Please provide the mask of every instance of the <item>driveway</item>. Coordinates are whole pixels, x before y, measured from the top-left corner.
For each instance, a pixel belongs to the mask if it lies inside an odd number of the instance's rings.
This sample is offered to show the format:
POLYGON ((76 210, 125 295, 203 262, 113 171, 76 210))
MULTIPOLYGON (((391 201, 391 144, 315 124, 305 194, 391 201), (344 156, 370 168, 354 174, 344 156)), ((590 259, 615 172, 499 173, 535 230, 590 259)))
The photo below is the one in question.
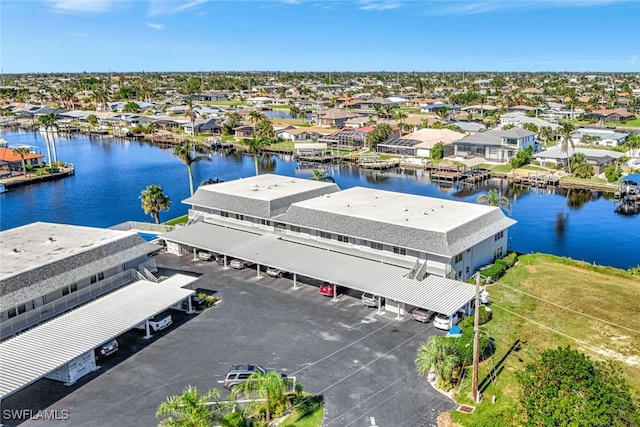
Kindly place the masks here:
POLYGON ((438 413, 455 407, 452 401, 432 389, 416 372, 413 362, 418 346, 436 332, 430 324, 426 325, 408 319, 398 320, 391 314, 380 314, 362 304, 357 293, 350 291, 336 301, 320 295, 316 284, 301 284, 293 291, 291 280, 265 276, 257 280, 255 269, 240 270, 224 269, 215 263, 192 260, 189 255, 179 257, 162 254, 157 257, 158 265, 170 271, 181 271, 202 274, 195 286, 213 291, 222 300, 218 305, 196 315, 177 316, 176 324, 147 342, 138 331, 130 331, 121 338, 121 348, 115 359, 70 388, 51 380, 42 380, 3 401, 3 409, 28 408, 68 411, 68 420, 24 422, 25 426, 50 425, 113 425, 124 426, 157 425, 155 410, 168 396, 179 394, 190 384, 203 391, 213 388, 221 390, 223 399, 229 396, 220 383, 231 363, 256 363, 279 370, 297 378, 304 390, 324 397, 326 405, 324 426, 435 426, 438 413))

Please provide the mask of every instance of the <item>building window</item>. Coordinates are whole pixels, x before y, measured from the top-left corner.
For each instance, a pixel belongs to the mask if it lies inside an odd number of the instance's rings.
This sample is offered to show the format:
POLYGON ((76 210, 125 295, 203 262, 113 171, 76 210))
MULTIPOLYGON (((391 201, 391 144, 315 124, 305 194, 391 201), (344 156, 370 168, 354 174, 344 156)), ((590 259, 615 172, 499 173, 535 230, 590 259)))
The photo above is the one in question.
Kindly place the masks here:
POLYGON ((7 310, 7 314, 8 318, 12 318, 16 316, 17 314, 15 308, 14 308, 7 310))
POLYGON ((461 260, 462 262, 463 254, 461 253, 459 254, 457 254, 454 259, 454 263, 459 263, 461 260))
POLYGON ((323 232, 324 231, 319 231, 319 237, 327 239, 331 239, 331 233, 323 232))
POLYGON ((104 274, 103 272, 99 272, 97 275, 98 282, 99 281, 104 280, 104 274))
POLYGON ((372 249, 381 250, 383 250, 383 244, 376 242, 372 242, 374 241, 370 242, 370 245, 372 249))
POLYGON ((494 261, 500 258, 502 258, 503 247, 499 247, 498 249, 494 250, 493 259, 494 261))
POLYGON ((70 292, 76 292, 78 288, 77 285, 78 284, 72 284, 70 287, 70 292))
POLYGON ((17 307, 17 314, 21 314, 26 312, 26 304, 25 306, 24 304, 17 307))
POLYGON ((238 220, 244 220, 244 215, 240 214, 236 214, 235 217, 238 220))
POLYGON ((91 284, 93 284, 97 282, 97 276, 93 275, 95 276, 91 276, 90 281, 91 284))
POLYGON ((69 294, 70 293, 68 287, 66 287, 62 289, 62 296, 65 296, 69 294))
POLYGON ((229 213, 227 212, 225 212, 221 211, 220 214, 220 216, 227 218, 229 217, 229 213))
POLYGON ((298 233, 302 232, 301 231, 301 230, 299 226, 292 226, 294 225, 290 226, 290 231, 298 233))
POLYGON ((269 226, 271 226, 271 222, 270 220, 262 219, 260 221, 262 225, 269 226))
POLYGON ((393 249, 393 251, 395 254, 406 255, 406 249, 404 248, 394 246, 393 249))
POLYGON ((346 243, 349 243, 349 238, 348 236, 338 235, 337 238, 338 241, 346 243))
POLYGON ((503 238, 504 234, 504 231, 500 231, 499 233, 495 234, 494 239, 494 241, 498 241, 499 239, 503 238))

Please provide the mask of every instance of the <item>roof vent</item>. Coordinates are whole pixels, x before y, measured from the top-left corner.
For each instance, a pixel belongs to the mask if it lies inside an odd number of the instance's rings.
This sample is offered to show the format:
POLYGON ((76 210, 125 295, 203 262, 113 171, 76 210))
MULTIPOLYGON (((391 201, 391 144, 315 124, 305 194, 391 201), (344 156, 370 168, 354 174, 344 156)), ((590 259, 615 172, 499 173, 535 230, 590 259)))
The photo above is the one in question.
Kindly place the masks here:
POLYGON ((51 244, 52 244, 56 241, 53 237, 49 237, 47 241, 45 242, 51 244))
POLYGON ((20 250, 17 248, 13 248, 12 252, 15 253, 19 253, 23 251, 21 250, 20 250))
POLYGON ((270 185, 266 185, 265 188, 266 189, 271 189, 271 186, 270 185))
POLYGON ((427 215, 427 212, 423 209, 422 211, 421 209, 421 214, 423 215, 427 215))
POLYGON ((260 185, 256 183, 255 185, 254 183, 254 187, 258 188, 259 186, 260 185))
POLYGON ((403 210, 403 212, 407 212, 408 210, 408 208, 404 207, 403 210))
POLYGON ((325 197, 325 198, 329 198, 332 196, 330 194, 326 194, 325 197))
POLYGON ((351 207, 350 204, 347 204, 347 207, 350 208, 351 207))

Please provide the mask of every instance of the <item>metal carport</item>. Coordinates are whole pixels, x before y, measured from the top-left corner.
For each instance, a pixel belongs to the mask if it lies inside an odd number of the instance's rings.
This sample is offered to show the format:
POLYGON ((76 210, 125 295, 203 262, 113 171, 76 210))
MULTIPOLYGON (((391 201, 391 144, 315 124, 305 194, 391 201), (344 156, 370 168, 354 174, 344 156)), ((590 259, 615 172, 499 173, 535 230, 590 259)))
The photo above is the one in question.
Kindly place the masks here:
POLYGON ((250 261, 262 265, 271 266, 297 274, 342 285, 364 292, 369 292, 399 302, 427 309, 447 315, 452 315, 475 297, 475 287, 467 283, 432 275, 420 281, 404 277, 410 269, 313 246, 314 240, 309 240, 309 245, 286 240, 286 234, 281 237, 273 234, 258 234, 202 222, 199 222, 163 235, 163 239, 192 247, 228 255, 250 261))
MULTIPOLYGON (((193 294, 196 291, 180 288, 175 284, 187 282, 177 277, 173 280, 167 279, 167 284, 144 281, 135 282, 109 294, 0 343, 0 400, 49 374, 61 366, 123 333, 193 294)), ((198 278, 191 277, 193 282, 198 278)))

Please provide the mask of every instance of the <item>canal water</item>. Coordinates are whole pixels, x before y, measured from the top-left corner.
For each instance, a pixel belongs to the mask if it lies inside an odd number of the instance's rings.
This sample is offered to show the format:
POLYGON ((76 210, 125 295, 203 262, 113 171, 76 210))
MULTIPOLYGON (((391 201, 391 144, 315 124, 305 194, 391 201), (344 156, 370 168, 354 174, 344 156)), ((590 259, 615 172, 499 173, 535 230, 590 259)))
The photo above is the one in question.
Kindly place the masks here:
MULTIPOLYGON (((151 217, 144 214, 140 206, 139 194, 149 184, 160 185, 173 202, 170 211, 161 213, 161 221, 186 214, 188 207, 180 202, 190 195, 186 166, 171 154, 171 148, 162 149, 144 142, 84 136, 60 137, 56 139, 58 159, 75 165, 76 172, 74 176, 56 181, 14 188, 0 195, 0 229, 4 230, 36 221, 46 221, 89 226, 106 227, 130 220, 152 222, 151 217)), ((615 213, 616 204, 611 195, 598 192, 553 189, 547 190, 514 187, 502 180, 492 180, 479 187, 442 187, 431 182, 427 173, 410 169, 380 173, 342 166, 326 170, 342 189, 362 186, 474 203, 479 195, 495 187, 512 202, 512 217, 519 222, 509 231, 511 248, 520 252, 544 252, 599 264, 626 268, 640 264, 640 215, 626 216, 615 213)), ((210 155, 210 160, 192 165, 195 185, 209 179, 231 180, 255 175, 253 157, 239 154, 231 155, 217 153, 210 155)), ((259 163, 260 173, 273 173, 304 178, 313 176, 312 169, 301 167, 288 156, 263 156, 259 163)), ((44 137, 38 132, 6 132, 0 135, 12 145, 27 144, 39 147, 46 157, 44 137)))

